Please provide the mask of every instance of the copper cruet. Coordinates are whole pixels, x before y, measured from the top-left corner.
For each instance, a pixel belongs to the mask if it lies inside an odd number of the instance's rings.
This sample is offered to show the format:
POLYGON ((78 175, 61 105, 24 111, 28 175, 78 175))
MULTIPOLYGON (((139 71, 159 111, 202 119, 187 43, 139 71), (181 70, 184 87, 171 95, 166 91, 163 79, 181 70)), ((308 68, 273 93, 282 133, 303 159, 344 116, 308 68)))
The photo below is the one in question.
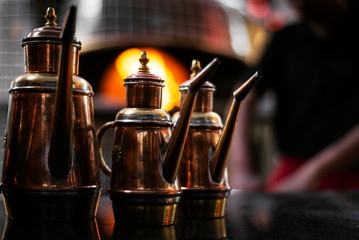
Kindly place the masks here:
POLYGON ((189 126, 190 118, 198 90, 208 77, 219 64, 217 57, 189 83, 189 90, 183 102, 179 119, 174 127, 171 116, 165 110, 161 109, 162 95, 162 89, 164 85, 164 80, 151 73, 147 64, 149 60, 146 52, 141 52, 139 71, 125 79, 126 95, 126 107, 117 113, 116 120, 105 124, 99 130, 97 134, 100 147, 99 151, 101 156, 100 165, 104 172, 111 176, 111 182, 108 190, 111 198, 116 222, 143 225, 159 225, 163 226, 172 225, 175 219, 177 206, 180 199, 181 192, 176 180, 177 172, 189 126), (115 128, 115 137, 112 158, 112 168, 108 167, 102 157, 101 143, 104 133, 111 128, 115 128))
POLYGON ((74 38, 76 14, 76 8, 71 6, 64 29, 56 25, 56 17, 54 9, 48 8, 46 15, 47 22, 45 26, 37 28, 21 41, 25 51, 25 73, 14 79, 9 90, 10 96, 7 129, 7 138, 5 144, 5 157, 2 175, 1 188, 8 217, 15 219, 24 219, 56 221, 63 221, 95 218, 96 211, 101 191, 97 145, 95 132, 93 103, 92 99, 93 93, 90 84, 84 79, 78 76, 78 57, 81 43, 74 38))
MULTIPOLYGON (((241 102, 253 86, 261 77, 261 73, 258 72, 233 93, 234 98, 224 129, 220 115, 213 111, 213 105, 215 86, 210 82, 204 83, 199 91, 190 122, 190 127, 182 157, 181 164, 178 173, 178 182, 183 192, 177 216, 181 217, 200 218, 219 218, 225 215, 226 202, 231 190, 228 182, 226 164, 228 152, 234 129, 235 129, 241 102)), ((191 67, 191 78, 195 77, 201 69, 199 60, 193 60, 191 67)), ((184 82, 180 87, 181 95, 182 100, 186 96, 188 89, 188 82, 184 82)), ((175 114, 172 120, 177 121, 178 114, 175 114)))

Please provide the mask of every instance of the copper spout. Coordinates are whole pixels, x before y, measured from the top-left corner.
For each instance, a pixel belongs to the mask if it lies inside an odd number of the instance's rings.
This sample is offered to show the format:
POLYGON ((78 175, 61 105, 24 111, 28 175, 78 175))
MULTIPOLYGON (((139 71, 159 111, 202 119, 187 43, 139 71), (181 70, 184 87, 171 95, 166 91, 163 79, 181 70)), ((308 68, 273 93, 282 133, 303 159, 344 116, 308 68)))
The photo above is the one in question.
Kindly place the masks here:
POLYGON ((255 74, 233 93, 233 101, 226 122, 223 132, 220 138, 213 156, 211 164, 211 171, 212 180, 219 183, 222 179, 225 168, 230 145, 232 140, 233 133, 236 126, 239 114, 240 106, 242 101, 247 95, 252 88, 256 83, 262 77, 262 73, 258 70, 255 74))
POLYGON ((171 184, 175 180, 180 162, 183 150, 189 127, 190 119, 198 91, 205 81, 209 78, 220 63, 220 59, 215 58, 192 79, 188 86, 189 90, 184 100, 182 107, 180 111, 180 116, 178 120, 174 131, 167 148, 164 158, 163 167, 163 171, 162 169, 164 179, 171 184))
POLYGON ((62 37, 62 43, 60 59, 59 73, 57 87, 54 117, 53 118, 53 133, 51 139, 49 154, 49 169, 52 176, 56 178, 63 178, 69 173, 72 163, 72 147, 73 123, 74 119, 73 110, 72 89, 73 79, 73 46, 72 44, 75 31, 76 15, 76 7, 71 7, 70 12, 69 12, 62 37))

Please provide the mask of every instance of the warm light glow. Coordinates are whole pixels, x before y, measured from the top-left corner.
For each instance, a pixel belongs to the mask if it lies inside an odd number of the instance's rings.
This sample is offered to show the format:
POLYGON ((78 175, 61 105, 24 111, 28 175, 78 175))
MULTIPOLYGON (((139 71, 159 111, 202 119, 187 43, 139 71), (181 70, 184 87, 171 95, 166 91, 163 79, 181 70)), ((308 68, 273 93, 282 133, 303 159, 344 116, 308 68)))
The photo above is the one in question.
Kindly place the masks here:
POLYGON ((109 96, 113 99, 117 99, 123 104, 125 100, 125 88, 123 85, 125 78, 137 72, 140 65, 139 60, 138 60, 142 51, 147 51, 150 60, 148 64, 151 73, 156 75, 165 80, 165 87, 163 88, 162 103, 162 108, 169 111, 175 107, 180 105, 180 93, 178 89, 179 85, 189 78, 189 70, 180 63, 180 62, 170 55, 161 50, 150 48, 143 49, 131 48, 119 54, 115 61, 109 68, 102 81, 101 80, 100 92, 109 96))

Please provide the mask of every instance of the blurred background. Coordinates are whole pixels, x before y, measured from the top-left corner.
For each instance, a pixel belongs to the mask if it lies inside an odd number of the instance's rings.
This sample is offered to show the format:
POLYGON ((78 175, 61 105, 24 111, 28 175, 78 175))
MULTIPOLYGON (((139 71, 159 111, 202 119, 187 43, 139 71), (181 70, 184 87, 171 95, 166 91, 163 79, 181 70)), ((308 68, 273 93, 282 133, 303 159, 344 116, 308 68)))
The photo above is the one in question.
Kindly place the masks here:
MULTIPOLYGON (((297 20, 286 0, 118 0, 75 0, 71 1, 59 0, 0 0, 0 133, 1 139, 6 128, 8 100, 9 96, 8 91, 11 81, 24 72, 24 52, 20 45, 22 39, 35 28, 43 26, 46 22, 44 18, 47 7, 55 7, 58 25, 62 26, 67 11, 72 4, 78 7, 76 37, 82 42, 79 75, 89 81, 94 91, 95 120, 97 128, 106 122, 114 120, 116 114, 125 104, 125 89, 122 84, 124 78, 137 71, 139 54, 143 50, 148 50, 151 72, 164 78, 166 86, 163 95, 163 108, 171 113, 178 111, 180 97, 178 86, 188 78, 190 73, 189 69, 192 59, 199 59, 203 67, 215 57, 219 57, 223 62, 211 79, 217 88, 215 94, 214 111, 223 116, 224 109, 234 87, 239 80, 239 76, 248 67, 254 65, 261 55, 264 45, 270 38, 272 33, 297 20)), ((256 122, 253 132, 257 139, 255 145, 257 156, 256 165, 260 172, 265 175, 274 153, 271 139, 272 137, 269 126, 271 120, 272 100, 268 95, 258 107, 256 122)), ((113 144, 110 133, 103 142, 105 158, 110 159, 113 144)), ((109 179, 102 176, 102 182, 106 190, 109 179)), ((2 168, 3 156, 3 148, 0 150, 0 165, 2 168)))

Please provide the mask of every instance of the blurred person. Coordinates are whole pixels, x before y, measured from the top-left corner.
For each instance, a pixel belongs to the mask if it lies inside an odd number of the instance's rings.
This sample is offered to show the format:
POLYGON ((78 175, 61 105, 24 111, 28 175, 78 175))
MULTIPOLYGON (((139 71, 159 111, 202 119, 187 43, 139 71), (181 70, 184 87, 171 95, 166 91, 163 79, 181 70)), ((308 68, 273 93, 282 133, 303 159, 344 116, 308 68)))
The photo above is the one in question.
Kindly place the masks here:
POLYGON ((267 191, 309 191, 333 189, 337 191, 355 189, 359 189, 359 77, 357 69, 359 69, 359 56, 358 19, 356 15, 358 8, 358 0, 291 0, 291 4, 298 10, 300 21, 284 28, 274 34, 258 64, 252 72, 258 69, 263 72, 263 78, 256 86, 243 102, 239 116, 239 120, 231 147, 229 159, 229 173, 230 183, 233 188, 238 188, 249 191, 261 190, 261 181, 253 171, 252 158, 250 147, 250 131, 256 103, 265 91, 270 89, 274 92, 276 100, 276 110, 274 114, 273 127, 278 154, 276 163, 264 185, 267 191))

